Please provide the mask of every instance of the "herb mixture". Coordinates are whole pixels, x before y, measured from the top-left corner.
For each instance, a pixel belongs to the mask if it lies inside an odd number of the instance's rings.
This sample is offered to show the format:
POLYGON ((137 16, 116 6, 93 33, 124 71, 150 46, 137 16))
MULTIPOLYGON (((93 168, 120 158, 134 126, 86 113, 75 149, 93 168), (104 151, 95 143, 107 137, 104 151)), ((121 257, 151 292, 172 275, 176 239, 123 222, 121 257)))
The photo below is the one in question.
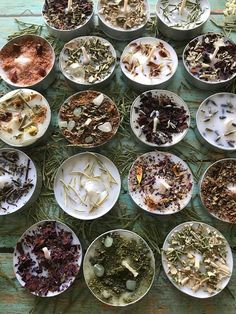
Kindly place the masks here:
POLYGON ((201 196, 204 206, 214 215, 218 218, 227 222, 236 223, 236 159, 227 159, 225 160, 221 160, 212 165, 207 171, 203 178, 201 185, 201 196))
MULTIPOLYGON (((105 164, 98 155, 91 153, 87 153, 79 156, 74 161, 68 160, 67 166, 63 166, 63 170, 61 172, 61 177, 59 181, 62 186, 64 194, 64 205, 71 210, 75 209, 75 211, 83 212, 84 211, 90 213, 100 208, 105 204, 107 200, 112 198, 115 190, 113 186, 118 184, 118 183, 110 172, 105 164)), ((108 203, 105 207, 109 207, 108 203)))
POLYGON ((236 149, 236 95, 232 93, 221 93, 212 96, 202 103, 198 111, 196 120, 198 129, 207 141, 216 146, 222 149, 226 148, 229 149, 236 149))
POLYGON ((78 273, 80 266, 78 261, 81 254, 81 248, 79 244, 74 244, 73 234, 65 229, 64 231, 64 226, 57 222, 53 221, 49 221, 40 223, 35 227, 25 233, 20 241, 16 244, 15 256, 17 263, 15 264, 16 272, 24 283, 26 288, 31 292, 39 296, 46 296, 50 293, 59 293, 67 289, 71 284, 78 273))
POLYGON ((154 92, 149 91, 140 95, 139 101, 134 105, 134 109, 135 115, 130 123, 134 123, 135 132, 140 138, 144 138, 146 142, 158 145, 162 145, 170 143, 173 143, 179 133, 183 133, 188 127, 189 121, 189 116, 186 111, 184 107, 175 102, 172 98, 166 94, 159 94, 159 95, 154 92))
POLYGON ((188 45, 185 50, 184 55, 184 61, 188 69, 192 75, 204 81, 211 82, 218 82, 223 80, 227 80, 235 76, 236 72, 236 44, 228 38, 219 34, 209 33, 196 38, 192 40, 188 45))
POLYGON ((218 231, 207 225, 199 223, 186 223, 178 230, 173 232, 168 239, 168 243, 163 251, 164 261, 167 265, 168 273, 172 280, 180 287, 188 287, 194 294, 200 290, 213 294, 221 290, 222 281, 223 279, 231 276, 231 271, 227 262, 227 243, 225 239, 218 231))
POLYGON ((120 119, 118 110, 114 103, 105 95, 99 92, 87 90, 76 94, 69 98, 61 107, 59 113, 59 124, 62 133, 70 143, 85 147, 94 147, 105 143, 113 137, 119 127, 120 119))
POLYGON ((48 24, 51 26, 61 30, 68 30, 75 29, 83 25, 92 14, 93 12, 93 2, 89 0, 73 0, 71 4, 71 8, 68 8, 68 0, 46 0, 43 10, 43 14, 48 24))
POLYGON ((186 0, 188 1, 182 0, 183 1, 175 0, 170 1, 168 0, 161 0, 159 6, 159 12, 160 16, 163 16, 164 22, 169 26, 178 29, 191 29, 196 27, 203 23, 203 19, 202 16, 204 12, 207 8, 205 5, 204 1, 200 0, 192 1, 186 0))
POLYGON ((129 189, 131 196, 140 207, 146 210, 156 213, 173 213, 180 210, 186 206, 191 197, 191 193, 193 186, 193 180, 190 171, 182 161, 175 162, 171 154, 166 154, 158 152, 151 152, 143 155, 138 158, 133 165, 130 171, 129 178, 129 189))
POLYGON ((89 261, 94 273, 93 278, 86 278, 86 271, 85 276, 89 287, 93 292, 96 295, 104 301, 110 304, 125 303, 129 303, 135 301, 145 293, 149 289, 153 279, 154 273, 154 269, 152 259, 150 254, 150 250, 144 242, 140 239, 128 239, 118 232, 113 232, 105 235, 96 242, 96 250, 94 256, 90 256, 89 261))
POLYGON ((99 11, 100 16, 104 18, 104 20, 113 26, 119 28, 127 30, 137 28, 145 24, 147 20, 147 2, 143 0, 123 0, 119 1, 99 0, 99 11))
POLYGON ((50 122, 49 114, 50 115, 48 106, 44 98, 38 93, 33 91, 27 90, 18 90, 15 92, 10 92, 9 97, 7 95, 0 100, 0 132, 1 130, 0 138, 6 142, 12 145, 27 145, 32 143, 38 138, 43 135, 47 128, 50 122))
POLYGON ((34 183, 32 178, 31 169, 32 165, 30 159, 27 160, 20 157, 20 153, 17 151, 9 149, 0 151, 0 213, 6 214, 7 213, 13 212, 19 208, 24 205, 23 199, 29 198, 32 194, 32 190, 34 186, 34 183))
POLYGON ((177 65, 177 55, 175 61, 171 54, 170 47, 164 42, 157 39, 156 41, 150 42, 149 39, 143 38, 143 39, 131 42, 125 49, 122 55, 121 59, 122 65, 124 68, 124 73, 127 73, 134 80, 140 82, 144 84, 148 84, 148 81, 151 85, 158 81, 164 81, 171 76, 174 72, 177 65))
POLYGON ((104 39, 97 37, 93 36, 93 37, 78 38, 71 41, 65 45, 63 49, 61 55, 61 67, 63 72, 72 80, 79 83, 92 84, 97 83, 102 81, 110 75, 113 71, 115 67, 115 51, 113 51, 113 48, 109 42, 104 39))
POLYGON ((53 65, 54 58, 54 54, 50 45, 42 38, 31 35, 25 35, 27 36, 20 37, 16 39, 12 42, 7 44, 1 49, 0 54, 0 65, 1 69, 11 82, 20 86, 30 86, 40 81, 48 74, 51 69, 53 65))

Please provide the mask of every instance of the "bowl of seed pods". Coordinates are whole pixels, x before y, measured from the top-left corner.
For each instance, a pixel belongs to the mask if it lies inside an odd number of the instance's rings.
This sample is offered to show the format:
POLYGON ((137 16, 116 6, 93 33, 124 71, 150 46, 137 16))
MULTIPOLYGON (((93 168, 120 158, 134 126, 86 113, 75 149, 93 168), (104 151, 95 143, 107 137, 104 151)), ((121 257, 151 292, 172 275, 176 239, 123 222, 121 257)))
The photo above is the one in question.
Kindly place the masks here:
POLYGON ((55 79, 55 54, 53 49, 49 42, 42 37, 35 35, 22 35, 11 40, 0 49, 0 74, 3 80, 13 89, 22 88, 30 88, 38 90, 46 89, 55 79))
POLYGON ((150 16, 148 1, 146 0, 125 0, 113 2, 106 0, 98 0, 98 14, 99 26, 103 32, 110 37, 119 40, 124 41, 131 40, 138 37, 144 32, 145 28, 150 16))
POLYGON ((50 130, 51 112, 50 107, 46 99, 39 93, 33 90, 24 88, 12 91, 0 98, 0 139, 9 145, 16 147, 28 147, 40 142, 48 137, 50 130))
POLYGON ((181 159, 173 154, 155 151, 153 152, 149 152, 142 155, 137 158, 131 167, 128 178, 128 183, 129 193, 134 202, 142 209, 150 213, 160 215, 167 215, 176 213, 186 207, 192 196, 194 183, 193 176, 187 164, 181 159))
POLYGON ((61 1, 53 0, 46 0, 42 10, 42 14, 45 23, 50 34, 59 39, 63 41, 68 41, 74 38, 81 36, 88 35, 93 28, 93 2, 89 0, 59 0, 61 1))
POLYGON ((201 89, 213 91, 226 88, 229 84, 233 82, 236 76, 236 46, 235 42, 221 34, 217 33, 207 33, 195 38, 186 45, 183 54, 184 74, 188 82, 201 89))
POLYGON ((137 233, 122 229, 117 229, 106 232, 95 239, 91 244, 87 250, 84 258, 83 269, 85 280, 88 287, 92 293, 97 299, 106 304, 112 306, 126 306, 135 303, 145 296, 151 288, 155 274, 155 261, 153 253, 147 243, 137 233))
POLYGON ((225 158, 217 161, 209 166, 203 175, 199 183, 200 191, 200 195, 202 203, 209 213, 219 220, 226 222, 236 224, 236 158, 225 158))
POLYGON ((124 49, 120 59, 120 64, 122 72, 129 85, 133 88, 140 92, 152 89, 164 89, 172 80, 178 65, 178 59, 175 50, 166 42, 160 39, 149 37, 144 37, 135 40, 128 44, 124 49))
POLYGON ((208 0, 197 0, 193 2, 186 0, 178 1, 180 0, 158 0, 156 7, 157 21, 158 29, 163 35, 167 37, 175 40, 182 41, 189 40, 199 35, 202 31, 203 27, 209 18, 211 9, 210 4, 208 0))
POLYGON ((100 146, 106 143, 113 138, 117 131, 120 123, 120 117, 119 112, 114 102, 109 97, 102 93, 97 91, 88 90, 86 91, 78 92, 67 99, 61 107, 59 111, 58 122, 62 134, 71 144, 86 148, 92 148, 100 146))
POLYGON ((208 147, 214 150, 222 151, 227 152, 232 152, 236 151, 236 95, 232 93, 227 93, 218 93, 211 96, 204 100, 199 107, 196 116, 197 133, 199 138, 201 142, 208 145, 208 147))
POLYGON ((35 224, 25 231, 18 241, 15 248, 13 258, 13 266, 15 275, 21 286, 25 288, 34 295, 40 297, 53 297, 58 295, 65 291, 71 286, 79 272, 82 261, 82 248, 79 240, 75 233, 66 225, 58 221, 50 220, 44 220, 35 224))
POLYGON ((111 82, 111 79, 115 73, 116 57, 116 53, 114 47, 106 40, 100 37, 92 36, 86 36, 82 37, 76 38, 67 43, 66 43, 60 54, 59 63, 60 68, 67 82, 73 89, 80 90, 86 89, 90 87, 102 87, 111 82))
POLYGON ((165 272, 168 278, 174 286, 182 292, 193 297, 201 299, 209 298, 218 294, 227 286, 233 271, 233 258, 231 249, 225 237, 216 229, 211 226, 204 223, 194 221, 190 221, 179 225, 172 230, 167 236, 164 242, 162 252, 162 264, 165 272))
POLYGON ((78 219, 85 220, 89 220, 98 218, 109 212, 115 204, 119 196, 121 185, 121 181, 119 173, 115 165, 107 158, 99 154, 85 152, 73 156, 66 160, 59 168, 56 174, 54 184, 54 192, 56 200, 62 209, 68 214, 78 219))
POLYGON ((152 90, 145 92, 136 98, 132 105, 130 113, 130 122, 132 130, 136 137, 143 143, 153 147, 168 147, 176 144, 184 138, 188 131, 190 124, 190 113, 187 104, 178 96, 170 91, 162 90, 152 90))
POLYGON ((40 193, 42 183, 42 179, 40 171, 31 158, 27 156, 24 152, 11 148, 2 148, 0 151, 0 215, 7 215, 30 207, 37 199, 40 193))

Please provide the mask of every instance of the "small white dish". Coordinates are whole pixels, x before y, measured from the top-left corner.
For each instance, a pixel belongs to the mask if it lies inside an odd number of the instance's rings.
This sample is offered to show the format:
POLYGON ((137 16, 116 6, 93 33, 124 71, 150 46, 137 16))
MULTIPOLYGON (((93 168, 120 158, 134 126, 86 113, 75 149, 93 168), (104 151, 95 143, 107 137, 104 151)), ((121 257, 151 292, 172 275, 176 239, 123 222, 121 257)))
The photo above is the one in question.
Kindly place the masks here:
MULTIPOLYGON (((225 277, 221 282, 221 286, 219 291, 215 291, 215 292, 211 294, 208 292, 201 289, 195 292, 190 288, 184 285, 180 286, 176 283, 174 281, 169 273, 168 266, 167 267, 167 262, 164 251, 163 250, 167 250, 170 246, 169 241, 172 235, 175 234, 181 230, 184 226, 191 225, 195 226, 202 225, 209 229, 210 230, 214 231, 220 236, 224 238, 227 254, 226 261, 232 275, 233 267, 233 258, 231 249, 227 241, 221 233, 218 230, 211 226, 202 222, 190 221, 191 222, 186 222, 179 225, 172 229, 165 239, 162 250, 162 263, 165 272, 167 276, 170 281, 177 289, 186 294, 199 299, 209 298, 216 295, 222 291, 227 285, 230 279, 230 275, 229 277, 225 277)), ((198 260, 201 256, 199 253, 196 257, 198 260)))
POLYGON ((83 220, 90 220, 98 218, 106 214, 115 204, 119 196, 121 187, 121 181, 119 173, 115 165, 109 159, 102 155, 88 152, 84 152, 73 156, 64 161, 57 172, 54 183, 54 192, 56 200, 62 209, 68 214, 75 218, 83 220), (91 175, 84 175, 84 172, 87 167, 94 167, 93 171, 91 175), (104 173, 102 180, 98 178, 103 174, 104 173), (93 207, 95 203, 100 205, 93 207))

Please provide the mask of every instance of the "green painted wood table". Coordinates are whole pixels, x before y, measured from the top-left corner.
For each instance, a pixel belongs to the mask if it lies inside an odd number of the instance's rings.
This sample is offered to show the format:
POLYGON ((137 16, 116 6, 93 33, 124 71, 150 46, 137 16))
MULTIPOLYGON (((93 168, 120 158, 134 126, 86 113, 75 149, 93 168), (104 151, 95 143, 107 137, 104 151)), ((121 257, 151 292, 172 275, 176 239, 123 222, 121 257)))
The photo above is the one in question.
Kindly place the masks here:
MULTIPOLYGON (((225 235, 234 251, 236 247, 236 227, 219 221, 209 216, 200 204, 197 183, 193 198, 189 206, 180 213, 167 217, 153 217, 135 207, 127 192, 127 172, 133 160, 141 153, 148 149, 140 145, 131 135, 128 115, 130 106, 136 94, 125 90, 121 80, 118 67, 116 78, 105 92, 115 100, 119 107, 123 116, 122 124, 116 138, 109 144, 98 150, 112 159, 120 169, 123 181, 122 190, 118 203, 110 213, 98 220, 87 222, 75 220, 63 213, 54 200, 52 187, 55 171, 62 161, 80 150, 70 146, 61 138, 57 126, 56 116, 58 109, 65 98, 73 93, 66 85, 59 73, 57 79, 49 89, 44 93, 48 100, 54 113, 52 134, 46 143, 41 146, 27 151, 30 156, 36 161, 41 169, 43 177, 43 187, 40 198, 34 206, 25 211, 0 218, 0 314, 6 314, 37 313, 41 314, 60 313, 107 313, 166 314, 171 313, 182 314, 186 313, 199 314, 236 313, 236 266, 228 287, 216 297, 200 300, 189 297, 178 291, 168 280, 160 266, 160 248, 165 237, 172 228, 183 221, 200 220, 209 223, 217 228, 225 235), (113 308, 104 305, 95 299, 87 289, 81 272, 74 284, 63 294, 54 298, 41 298, 35 297, 19 286, 13 274, 12 261, 12 252, 18 238, 33 222, 48 218, 59 219, 71 226, 80 238, 85 249, 94 238, 104 231, 120 227, 136 231, 147 240, 155 253, 157 262, 157 273, 154 284, 150 292, 139 302, 129 307, 123 308, 113 308)), ((185 82, 182 73, 182 65, 181 61, 174 81, 167 89, 179 94, 189 105, 192 119, 191 128, 185 139, 170 151, 187 161, 193 172, 197 182, 205 169, 212 162, 226 156, 209 151, 203 145, 199 143, 195 135, 195 114, 200 102, 210 94, 196 89, 185 82)), ((45 29, 38 26, 43 24, 41 10, 44 0, 0 0, 0 44, 2 45, 7 41, 7 37, 17 31, 24 28, 29 32, 41 32, 47 36, 45 29), (24 23, 16 22, 15 18, 24 23)), ((204 31, 224 31, 218 26, 224 22, 223 10, 226 2, 222 0, 211 0, 212 10, 211 18, 214 22, 208 21, 204 31)), ((180 42, 176 43, 170 41, 177 51, 180 58, 185 43, 180 42)), ((159 36, 156 31, 154 17, 149 25, 149 35, 159 36)), ((119 53, 125 45, 112 41, 119 53)), ((60 43, 50 38, 57 51, 61 49, 60 43)), ((1 82, 0 93, 5 93, 9 88, 1 82)), ((153 12, 156 1, 150 1, 153 12)), ((230 36, 236 40, 236 35, 233 31, 230 36)), ((232 92, 235 87, 230 86, 232 92)), ((95 33, 100 34, 96 28, 95 33)))

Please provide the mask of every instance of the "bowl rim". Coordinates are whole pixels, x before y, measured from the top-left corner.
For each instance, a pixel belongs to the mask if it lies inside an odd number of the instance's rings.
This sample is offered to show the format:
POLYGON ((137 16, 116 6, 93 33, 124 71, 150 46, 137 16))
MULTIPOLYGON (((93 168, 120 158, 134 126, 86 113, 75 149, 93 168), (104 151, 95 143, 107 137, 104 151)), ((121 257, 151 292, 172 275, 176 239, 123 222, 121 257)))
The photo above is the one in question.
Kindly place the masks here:
POLYGON ((150 290, 153 284, 155 277, 156 270, 155 269, 155 257, 153 252, 149 245, 144 238, 137 233, 133 231, 125 229, 119 228, 116 229, 113 229, 105 232, 96 237, 90 244, 86 251, 85 255, 84 256, 83 269, 83 273, 85 281, 86 284, 91 293, 101 302, 107 305, 113 306, 114 308, 117 307, 123 307, 131 305, 139 301, 144 297, 145 297, 150 290), (141 240, 145 245, 148 248, 150 256, 150 262, 152 263, 153 273, 152 279, 148 288, 144 294, 140 297, 138 299, 126 304, 125 303, 118 305, 113 304, 105 301, 98 297, 96 293, 91 289, 88 283, 84 274, 85 274, 85 266, 87 259, 87 254, 88 256, 90 250, 96 243, 96 242, 107 234, 115 233, 116 232, 117 232, 121 234, 130 234, 135 238, 141 240))

